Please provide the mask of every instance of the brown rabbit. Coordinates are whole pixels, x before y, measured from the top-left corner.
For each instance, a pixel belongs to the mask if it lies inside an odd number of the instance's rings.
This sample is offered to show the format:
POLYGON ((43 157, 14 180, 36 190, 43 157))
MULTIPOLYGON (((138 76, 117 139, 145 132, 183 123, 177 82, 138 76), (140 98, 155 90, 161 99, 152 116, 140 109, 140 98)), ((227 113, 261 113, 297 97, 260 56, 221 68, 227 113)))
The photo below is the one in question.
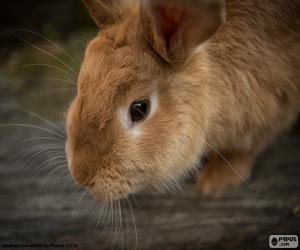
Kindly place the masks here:
POLYGON ((204 0, 194 1, 83 0, 89 12, 101 31, 88 45, 78 80, 78 93, 71 105, 67 117, 67 128, 68 138, 66 149, 71 172, 79 184, 88 188, 96 198, 116 199, 149 186, 159 189, 177 185, 181 178, 198 166, 202 155, 213 154, 198 183, 204 193, 217 192, 229 186, 238 184, 250 175, 250 168, 255 158, 274 137, 288 128, 296 118, 300 108, 300 0, 241 0, 215 1, 204 0))

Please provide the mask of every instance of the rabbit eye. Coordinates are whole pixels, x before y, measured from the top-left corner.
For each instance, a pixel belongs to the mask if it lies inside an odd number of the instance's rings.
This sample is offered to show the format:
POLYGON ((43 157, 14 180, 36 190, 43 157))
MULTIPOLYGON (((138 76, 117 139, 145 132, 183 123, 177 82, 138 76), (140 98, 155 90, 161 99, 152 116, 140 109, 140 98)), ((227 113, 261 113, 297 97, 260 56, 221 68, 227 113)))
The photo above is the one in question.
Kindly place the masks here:
POLYGON ((142 101, 137 101, 132 103, 130 107, 130 114, 132 122, 138 122, 144 120, 147 116, 149 112, 149 109, 150 105, 148 100, 140 100, 142 101))

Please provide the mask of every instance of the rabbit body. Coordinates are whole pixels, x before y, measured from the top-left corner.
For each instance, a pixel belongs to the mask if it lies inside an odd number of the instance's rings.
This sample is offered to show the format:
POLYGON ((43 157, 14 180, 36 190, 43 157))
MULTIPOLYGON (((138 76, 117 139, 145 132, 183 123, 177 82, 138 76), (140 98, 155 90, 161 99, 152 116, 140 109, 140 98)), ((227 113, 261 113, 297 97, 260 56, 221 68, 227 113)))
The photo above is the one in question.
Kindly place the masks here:
POLYGON ((211 157, 198 183, 204 193, 219 192, 230 186, 236 185, 250 176, 250 168, 258 154, 281 132, 289 128, 296 119, 300 109, 300 6, 297 0, 286 1, 276 0, 248 1, 228 0, 224 6, 220 0, 213 6, 202 4, 183 5, 177 1, 154 1, 146 4, 138 1, 116 1, 86 0, 85 3, 91 15, 102 31, 88 46, 78 81, 78 93, 69 110, 67 120, 68 141, 67 152, 72 174, 81 185, 87 186, 97 198, 110 197, 117 198, 139 190, 145 186, 166 187, 177 184, 181 177, 199 165, 199 158, 210 153, 211 157), (129 113, 132 102, 146 98, 150 104, 149 112, 142 122, 134 123, 129 113))

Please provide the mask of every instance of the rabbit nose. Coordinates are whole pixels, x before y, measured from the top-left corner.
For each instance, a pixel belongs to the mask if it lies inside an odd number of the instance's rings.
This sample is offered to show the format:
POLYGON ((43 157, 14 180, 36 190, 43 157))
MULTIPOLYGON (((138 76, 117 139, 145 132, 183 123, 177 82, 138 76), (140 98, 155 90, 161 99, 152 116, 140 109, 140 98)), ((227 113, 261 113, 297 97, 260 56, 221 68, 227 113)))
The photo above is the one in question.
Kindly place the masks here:
POLYGON ((89 187, 91 184, 96 171, 96 168, 92 166, 94 166, 94 162, 90 161, 88 156, 86 156, 84 152, 71 150, 72 149, 67 141, 66 146, 66 152, 69 170, 73 178, 80 186, 85 187, 89 187))
POLYGON ((87 171, 81 170, 85 168, 82 168, 74 166, 71 166, 71 173, 73 178, 80 186, 85 187, 89 187, 93 185, 93 174, 89 171, 87 171))

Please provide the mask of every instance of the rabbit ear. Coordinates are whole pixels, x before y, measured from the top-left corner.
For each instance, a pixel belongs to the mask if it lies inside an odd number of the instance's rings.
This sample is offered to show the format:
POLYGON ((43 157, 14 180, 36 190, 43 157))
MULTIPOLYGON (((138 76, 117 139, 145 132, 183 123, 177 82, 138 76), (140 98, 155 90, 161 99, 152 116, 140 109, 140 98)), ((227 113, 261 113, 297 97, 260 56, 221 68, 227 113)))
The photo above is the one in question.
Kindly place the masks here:
POLYGON ((197 46, 209 39, 220 27, 225 20, 225 15, 224 0, 191 0, 187 1, 171 0, 153 0, 151 1, 143 1, 141 5, 140 16, 144 34, 143 36, 156 52, 165 60, 169 62, 181 62, 187 58, 197 46))
POLYGON ((122 3, 127 1, 125 0, 82 0, 82 1, 86 7, 90 15, 99 28, 103 29, 107 26, 114 24, 116 22, 121 20, 123 15, 124 15, 124 3, 122 3))

